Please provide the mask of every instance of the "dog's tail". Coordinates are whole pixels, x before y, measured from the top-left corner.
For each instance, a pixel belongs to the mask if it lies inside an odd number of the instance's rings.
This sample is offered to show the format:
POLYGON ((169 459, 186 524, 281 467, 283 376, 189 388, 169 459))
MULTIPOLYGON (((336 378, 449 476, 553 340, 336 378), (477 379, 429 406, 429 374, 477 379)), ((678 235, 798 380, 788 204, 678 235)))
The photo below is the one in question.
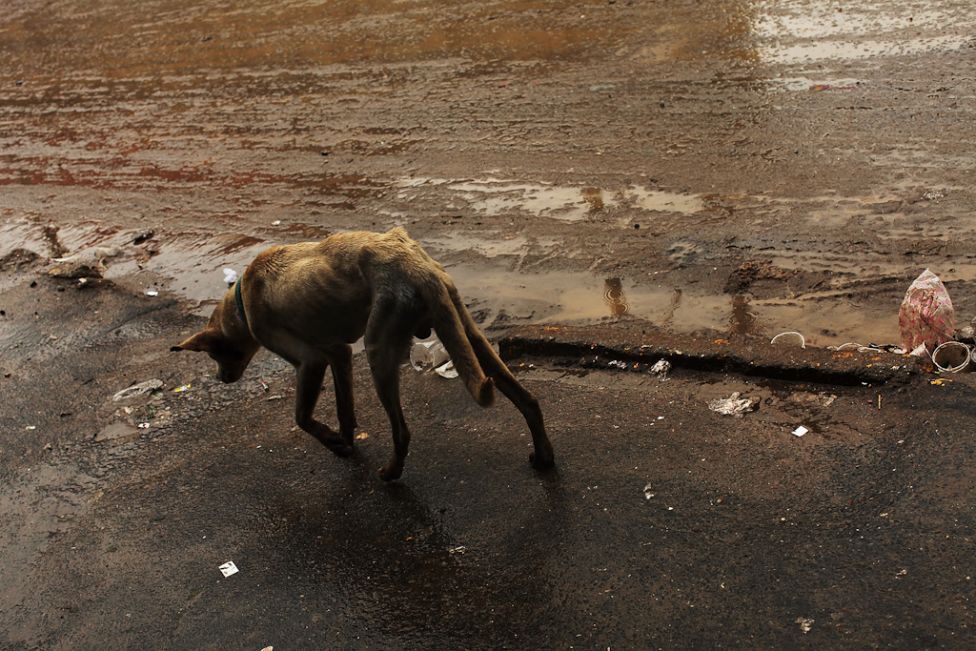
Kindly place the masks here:
POLYGON ((426 284, 426 296, 431 314, 434 329, 450 356, 467 389, 478 404, 484 407, 490 406, 494 401, 493 380, 486 376, 467 336, 458 310, 464 308, 450 279, 432 278, 430 283, 426 284))

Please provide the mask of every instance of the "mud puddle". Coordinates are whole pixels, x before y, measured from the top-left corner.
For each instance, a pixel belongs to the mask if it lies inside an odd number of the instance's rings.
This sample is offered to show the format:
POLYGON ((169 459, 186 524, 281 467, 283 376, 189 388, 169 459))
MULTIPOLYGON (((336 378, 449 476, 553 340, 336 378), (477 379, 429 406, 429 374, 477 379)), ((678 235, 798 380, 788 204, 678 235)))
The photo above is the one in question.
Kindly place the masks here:
MULTIPOLYGON (((667 331, 769 337, 786 330, 801 330, 810 345, 825 346, 853 341, 885 343, 898 342, 897 306, 858 305, 845 288, 790 298, 755 298, 750 295, 691 291, 670 282, 567 270, 529 271, 510 264, 532 249, 558 255, 560 245, 552 238, 535 239, 522 236, 495 240, 460 237, 434 237, 425 243, 437 257, 443 251, 480 254, 482 261, 448 264, 448 269, 468 303, 485 325, 503 326, 509 323, 590 323, 632 318, 644 319, 667 331)), ((25 220, 8 223, 3 229, 0 258, 18 248, 36 252, 44 259, 52 257, 52 245, 71 259, 89 259, 104 267, 104 277, 138 293, 157 291, 170 292, 192 302, 194 312, 204 317, 225 291, 223 268, 242 271, 258 252, 273 244, 305 238, 294 236, 273 240, 235 233, 209 234, 200 232, 154 233, 145 240, 146 232, 111 228, 92 221, 58 229, 53 245, 50 232, 38 223, 25 220)), ((784 258, 777 263, 787 268, 792 261, 784 258)), ((968 278, 973 269, 958 269, 968 278)))
POLYGON ((176 233, 126 229, 104 225, 96 221, 82 222, 54 229, 31 220, 14 220, 0 228, 0 260, 18 250, 28 251, 40 256, 37 260, 58 259, 83 262, 103 271, 101 276, 138 293, 167 291, 193 302, 201 315, 209 312, 209 306, 221 296, 226 287, 223 281, 223 268, 231 268, 239 273, 254 256, 273 242, 249 235, 229 233, 180 232, 176 233))
POLYGON ((503 325, 512 321, 528 323, 586 323, 611 321, 631 317, 646 320, 667 331, 710 335, 771 337, 781 332, 799 330, 805 334, 807 345, 820 346, 837 345, 851 341, 886 343, 899 341, 897 306, 861 306, 846 298, 755 299, 745 294, 731 295, 693 292, 668 284, 649 284, 618 277, 604 277, 586 272, 549 272, 529 273, 458 264, 448 268, 463 295, 488 324, 503 325))

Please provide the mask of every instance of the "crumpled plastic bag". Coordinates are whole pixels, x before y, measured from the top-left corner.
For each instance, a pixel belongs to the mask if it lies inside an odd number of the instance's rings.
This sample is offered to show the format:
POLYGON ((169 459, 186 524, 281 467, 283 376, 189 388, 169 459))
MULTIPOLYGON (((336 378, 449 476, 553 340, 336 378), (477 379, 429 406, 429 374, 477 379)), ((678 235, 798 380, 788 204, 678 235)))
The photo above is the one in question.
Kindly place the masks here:
POLYGON ((927 268, 909 287, 899 310, 899 323, 903 348, 908 351, 914 351, 924 345, 929 354, 939 345, 952 339, 955 331, 955 315, 951 300, 944 285, 938 277, 927 268))
POLYGON ((709 409, 718 413, 725 415, 740 417, 745 413, 755 410, 759 401, 748 398, 740 398, 740 392, 735 392, 728 398, 712 400, 707 403, 709 409))
POLYGON ((435 338, 433 340, 414 343, 410 351, 410 361, 413 368, 419 372, 432 371, 444 378, 453 379, 458 377, 458 373, 447 351, 439 340, 435 338))

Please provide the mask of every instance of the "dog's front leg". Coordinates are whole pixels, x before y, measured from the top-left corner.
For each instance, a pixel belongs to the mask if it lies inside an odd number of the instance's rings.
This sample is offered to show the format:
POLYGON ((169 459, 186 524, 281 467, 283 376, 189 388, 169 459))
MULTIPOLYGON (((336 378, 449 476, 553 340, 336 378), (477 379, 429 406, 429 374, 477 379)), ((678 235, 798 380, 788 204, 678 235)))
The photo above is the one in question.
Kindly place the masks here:
POLYGON ((295 412, 295 417, 297 425, 339 456, 347 456, 352 452, 352 448, 343 441, 342 437, 326 425, 314 419, 314 410, 321 390, 327 363, 303 363, 297 367, 297 385, 295 412))
POLYGON ((352 370, 352 357, 351 346, 346 345, 333 350, 331 356, 331 365, 334 383, 336 402, 336 409, 339 422, 341 437, 347 445, 352 446, 357 425, 355 414, 353 391, 352 370))

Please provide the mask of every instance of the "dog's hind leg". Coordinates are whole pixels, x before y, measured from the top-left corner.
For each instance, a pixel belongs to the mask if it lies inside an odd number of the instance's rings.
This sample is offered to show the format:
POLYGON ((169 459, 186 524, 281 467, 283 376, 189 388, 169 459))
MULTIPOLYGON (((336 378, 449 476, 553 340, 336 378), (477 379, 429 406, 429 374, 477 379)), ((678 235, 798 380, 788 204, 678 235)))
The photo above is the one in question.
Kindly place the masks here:
POLYGON ((542 411, 536 398, 520 384, 498 355, 471 316, 454 286, 449 286, 447 290, 464 327, 464 331, 475 353, 479 364, 486 375, 491 378, 495 385, 515 406, 522 414, 528 424, 533 440, 534 451, 530 456, 530 462, 534 468, 541 470, 551 468, 554 464, 553 448, 546 432, 542 411))
POLYGON ((340 429, 340 434, 346 445, 352 446, 357 424, 355 415, 352 378, 352 366, 351 361, 352 357, 351 346, 345 345, 336 348, 331 354, 330 358, 336 398, 336 408, 340 429))
POLYGON ((297 385, 295 409, 295 416, 296 422, 301 429, 313 436, 320 442, 339 456, 347 456, 352 450, 339 435, 326 425, 314 419, 314 411, 322 385, 327 363, 310 363, 306 362, 297 367, 298 380, 297 385))
POLYGON ((465 311, 462 316, 468 336, 480 364, 486 375, 492 379, 495 385, 515 406, 522 414, 528 424, 533 440, 534 451, 530 456, 530 462, 534 468, 541 470, 551 468, 554 464, 554 455, 552 446, 546 432, 543 416, 538 400, 520 384, 470 317, 465 311))
POLYGON ((389 418, 394 446, 394 453, 391 461, 378 472, 384 481, 396 480, 401 476, 409 447, 410 433, 405 421, 400 400, 399 379, 400 364, 405 356, 414 329, 416 314, 410 305, 395 299, 379 299, 374 305, 370 315, 365 334, 365 347, 377 394, 389 418))

